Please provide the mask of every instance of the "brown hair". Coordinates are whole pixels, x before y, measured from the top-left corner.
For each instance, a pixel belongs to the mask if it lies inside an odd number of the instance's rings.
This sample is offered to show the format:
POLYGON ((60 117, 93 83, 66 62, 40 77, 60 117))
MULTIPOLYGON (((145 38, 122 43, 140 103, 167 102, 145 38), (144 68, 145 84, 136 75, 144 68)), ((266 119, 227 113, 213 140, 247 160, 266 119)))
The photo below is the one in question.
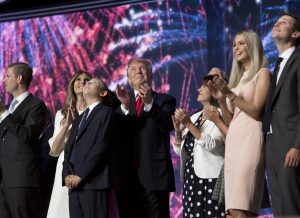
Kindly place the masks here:
POLYGON ((27 90, 32 80, 32 75, 33 71, 31 67, 27 64, 22 62, 16 62, 18 63, 14 63, 8 66, 7 69, 12 68, 15 75, 16 76, 22 76, 22 83, 25 87, 27 90))
MULTIPOLYGON (((74 91, 74 84, 76 80, 79 76, 83 74, 87 76, 88 80, 92 79, 91 78, 91 76, 88 72, 81 70, 79 70, 72 76, 69 82, 66 95, 65 101, 63 106, 61 112, 63 116, 63 121, 66 118, 68 109, 72 100, 76 103, 75 104, 77 103, 77 97, 74 91)), ((74 109, 78 110, 75 108, 74 108, 74 109)))

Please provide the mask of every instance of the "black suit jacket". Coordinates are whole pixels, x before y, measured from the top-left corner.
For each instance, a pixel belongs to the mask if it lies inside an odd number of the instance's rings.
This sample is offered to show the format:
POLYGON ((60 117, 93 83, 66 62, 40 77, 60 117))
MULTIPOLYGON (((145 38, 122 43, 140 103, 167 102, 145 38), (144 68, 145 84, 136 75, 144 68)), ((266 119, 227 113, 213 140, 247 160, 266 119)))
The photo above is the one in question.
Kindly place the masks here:
POLYGON ((2 174, 2 180, 7 187, 38 187, 40 183, 39 151, 39 137, 45 124, 46 111, 47 111, 45 104, 39 99, 30 94, 28 95, 15 110, 12 114, 8 115, 0 124, 0 134, 1 138, 0 147, 0 151, 2 174))
POLYGON ((280 159, 284 158, 289 149, 293 147, 300 149, 300 54, 295 50, 290 57, 287 62, 280 77, 275 90, 273 98, 268 100, 267 104, 271 104, 271 114, 268 115, 272 117, 271 118, 272 132, 274 133, 274 138, 275 146, 274 148, 280 159))
MULTIPOLYGON (((170 131, 173 130, 173 125, 171 115, 175 112, 176 102, 175 98, 169 95, 160 93, 152 92, 153 106, 149 112, 142 110, 139 117, 136 116, 135 101, 134 91, 130 92, 130 100, 129 114, 125 116, 119 107, 117 111, 118 115, 118 125, 120 137, 119 147, 121 155, 120 157, 121 165, 121 173, 123 173, 123 178, 128 178, 129 175, 138 176, 141 185, 147 190, 155 191, 160 190, 175 191, 175 185, 173 167, 170 152, 170 131)), ((130 186, 130 180, 123 179, 123 186, 130 186)))
POLYGON ((65 147, 65 156, 63 166, 63 185, 65 185, 65 177, 68 175, 78 175, 82 180, 79 188, 92 190, 99 189, 106 189, 111 187, 110 176, 110 166, 111 139, 113 136, 113 112, 112 108, 100 103, 91 111, 80 135, 76 137, 77 130, 79 126, 82 116, 80 116, 73 122, 69 137, 65 147), (76 149, 80 149, 80 156, 76 157, 75 163, 71 164, 69 160, 72 150, 75 145, 76 149))

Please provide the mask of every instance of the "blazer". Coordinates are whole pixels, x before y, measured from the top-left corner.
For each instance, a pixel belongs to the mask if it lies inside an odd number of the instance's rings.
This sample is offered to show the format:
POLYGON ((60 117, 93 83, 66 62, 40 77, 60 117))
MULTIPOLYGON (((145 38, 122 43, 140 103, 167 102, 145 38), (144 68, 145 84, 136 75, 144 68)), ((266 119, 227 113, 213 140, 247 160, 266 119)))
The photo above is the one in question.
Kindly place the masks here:
POLYGON ((82 118, 83 114, 76 118, 73 123, 70 132, 70 134, 65 146, 65 153, 63 165, 62 180, 63 185, 65 185, 65 176, 76 174, 82 179, 82 181, 79 187, 86 190, 106 189, 111 187, 110 178, 110 168, 109 164, 111 153, 111 145, 110 141, 113 136, 113 112, 112 108, 100 103, 91 111, 80 134, 76 137, 78 127, 82 118), (69 160, 74 145, 81 155, 76 157, 76 162, 72 165, 69 160))
POLYGON ((281 159, 284 158, 289 149, 293 147, 300 149, 300 82, 300 56, 299 51, 295 50, 290 57, 287 62, 280 77, 275 90, 274 95, 272 99, 268 99, 268 104, 271 104, 271 122, 273 135, 276 149, 281 159))
MULTIPOLYGON (((117 110, 119 117, 118 123, 119 133, 118 133, 121 139, 119 147, 121 155, 120 159, 121 163, 120 165, 123 178, 128 178, 129 175, 137 176, 141 184, 146 190, 153 191, 163 190, 170 191, 175 191, 175 184, 173 168, 170 152, 170 132, 173 128, 172 118, 171 117, 175 110, 176 104, 175 98, 167 94, 152 92, 153 104, 151 110, 147 112, 143 110, 144 106, 142 106, 142 110, 138 118, 136 115, 135 102, 134 90, 130 91, 130 99, 129 114, 125 116, 120 107, 117 110)), ((129 186, 130 181, 123 179, 123 186, 129 186)))
POLYGON ((0 135, 2 139, 0 143, 0 153, 2 169, 2 180, 7 187, 38 187, 40 183, 39 151, 39 137, 45 125, 45 119, 47 110, 45 104, 39 99, 30 94, 20 103, 13 113, 7 116, 0 124, 0 135))
MULTIPOLYGON (((211 178, 218 178, 221 169, 224 162, 224 155, 225 151, 224 136, 222 133, 212 121, 206 120, 203 124, 201 128, 201 139, 195 139, 194 144, 193 156, 194 160, 194 171, 197 176, 204 179, 211 178)), ((185 128, 182 135, 183 139, 181 143, 181 147, 177 147, 177 146, 173 144, 174 151, 180 156, 181 163, 180 170, 181 180, 184 176, 185 167, 187 159, 187 152, 184 146, 186 137, 189 130, 185 128)), ((196 113, 191 116, 191 122, 195 123, 203 111, 201 111, 196 113)))

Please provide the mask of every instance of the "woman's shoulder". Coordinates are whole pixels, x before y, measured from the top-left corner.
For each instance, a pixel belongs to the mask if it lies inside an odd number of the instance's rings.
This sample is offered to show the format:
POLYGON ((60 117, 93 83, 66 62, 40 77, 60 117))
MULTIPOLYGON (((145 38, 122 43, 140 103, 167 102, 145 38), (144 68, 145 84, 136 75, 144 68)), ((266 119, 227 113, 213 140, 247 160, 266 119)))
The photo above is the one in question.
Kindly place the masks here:
POLYGON ((253 78, 253 79, 251 80, 256 82, 258 79, 259 78, 269 78, 271 77, 271 73, 268 68, 264 68, 266 67, 262 68, 261 68, 253 78))

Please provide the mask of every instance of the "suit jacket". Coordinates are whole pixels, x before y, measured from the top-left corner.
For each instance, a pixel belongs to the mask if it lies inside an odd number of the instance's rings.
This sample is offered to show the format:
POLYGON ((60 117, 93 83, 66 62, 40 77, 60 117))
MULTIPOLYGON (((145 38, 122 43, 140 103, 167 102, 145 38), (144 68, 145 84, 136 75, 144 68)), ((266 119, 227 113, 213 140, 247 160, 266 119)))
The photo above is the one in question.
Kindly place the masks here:
POLYGON ((15 110, 12 114, 8 115, 0 124, 0 135, 2 139, 0 143, 0 153, 2 169, 2 177, 4 184, 8 187, 35 187, 39 186, 40 182, 39 151, 39 137, 44 127, 45 123, 46 112, 47 110, 45 104, 39 99, 30 94, 28 95, 15 110))
MULTIPOLYGON (((148 113, 142 109, 139 117, 136 116, 135 101, 134 91, 130 91, 130 99, 129 114, 125 116, 119 107, 117 111, 119 115, 118 125, 121 142, 120 146, 121 154, 120 160, 121 162, 121 173, 123 173, 123 178, 129 178, 128 174, 134 177, 138 177, 139 181, 144 188, 153 191, 160 190, 175 191, 175 185, 173 167, 170 152, 170 131, 173 130, 173 125, 171 115, 175 112, 176 102, 175 98, 169 95, 160 93, 152 92, 153 104, 151 109, 148 113)), ((131 180, 123 180, 123 185, 129 187, 131 180)))
POLYGON ((275 146, 274 148, 281 159, 284 158, 289 149, 293 147, 300 149, 300 82, 300 54, 295 50, 290 57, 287 62, 280 77, 275 90, 273 98, 268 100, 267 104, 271 104, 271 119, 272 131, 274 135, 275 146))
POLYGON ((82 114, 73 122, 69 137, 66 143, 65 150, 65 156, 63 164, 62 182, 65 186, 65 176, 74 174, 81 177, 82 181, 79 187, 87 190, 106 189, 111 187, 110 176, 110 159, 111 145, 110 141, 113 136, 113 112, 112 108, 100 103, 91 111, 80 134, 76 137, 77 130, 83 115, 82 114), (80 149, 80 156, 77 156, 75 163, 71 164, 69 159, 74 145, 76 149, 80 149))

